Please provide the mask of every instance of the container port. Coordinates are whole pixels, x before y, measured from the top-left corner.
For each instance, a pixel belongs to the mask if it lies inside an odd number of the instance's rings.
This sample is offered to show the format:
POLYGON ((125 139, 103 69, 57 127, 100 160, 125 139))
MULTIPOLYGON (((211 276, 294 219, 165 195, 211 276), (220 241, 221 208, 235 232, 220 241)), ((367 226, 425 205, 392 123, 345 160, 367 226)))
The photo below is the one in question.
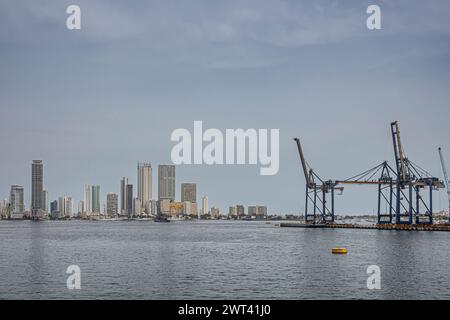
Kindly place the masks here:
MULTIPOLYGON (((306 160, 300 139, 294 138, 296 143, 306 184, 304 216, 304 223, 281 223, 280 227, 333 228, 369 229, 390 230, 427 231, 450 231, 450 223, 434 223, 433 218, 433 201, 434 193, 440 189, 446 188, 449 199, 449 215, 450 213, 450 186, 441 148, 438 149, 444 177, 444 182, 406 157, 401 140, 399 123, 395 121, 390 124, 395 163, 392 167, 386 160, 378 165, 346 179, 334 180, 321 178, 309 165, 306 160), (364 225, 340 223, 335 223, 335 193, 343 194, 345 185, 353 185, 357 186, 372 185, 377 189, 377 223, 364 225)), ((449 222, 450 217, 446 217, 449 222)))

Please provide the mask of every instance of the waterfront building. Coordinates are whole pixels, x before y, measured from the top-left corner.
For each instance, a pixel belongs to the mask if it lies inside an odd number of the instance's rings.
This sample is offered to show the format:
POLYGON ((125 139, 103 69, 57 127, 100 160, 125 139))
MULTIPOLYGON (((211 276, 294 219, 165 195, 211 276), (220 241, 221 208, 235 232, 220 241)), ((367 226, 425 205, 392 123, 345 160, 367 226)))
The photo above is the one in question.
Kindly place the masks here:
POLYGON ((92 197, 91 195, 92 203, 92 213, 99 214, 101 213, 100 196, 100 187, 99 185, 95 185, 93 186, 92 187, 92 197))
POLYGON ((241 217, 245 215, 245 207, 242 205, 236 205, 236 215, 239 217, 241 217))
POLYGON ((42 200, 43 192, 43 164, 42 160, 33 160, 32 164, 31 191, 31 214, 33 219, 39 218, 42 214, 43 204, 43 198, 42 200))
POLYGON ((209 208, 208 197, 205 195, 202 199, 202 214, 205 215, 209 214, 209 208))
POLYGON ((11 186, 10 195, 10 199, 9 199, 11 214, 23 214, 25 210, 24 205, 24 190, 23 186, 17 185, 13 185, 11 186))
POLYGON ((219 208, 213 207, 212 207, 210 211, 210 213, 212 217, 217 219, 218 218, 220 217, 220 212, 219 208))
POLYGON ((183 203, 179 202, 172 201, 174 202, 170 202, 169 207, 169 212, 171 216, 183 215, 183 203))
POLYGON ((175 201, 175 165, 158 165, 158 200, 167 199, 171 201, 175 201))
POLYGON ((90 214, 92 211, 92 205, 91 190, 91 186, 86 184, 84 186, 84 204, 83 213, 88 214, 90 214))
POLYGON ((84 210, 84 201, 82 200, 81 199, 78 203, 78 208, 77 212, 78 216, 81 216, 83 214, 84 210))
POLYGON ((170 202, 172 202, 168 199, 162 199, 158 201, 158 212, 162 214, 169 214, 170 212, 170 202))
POLYGON ((126 187, 126 205, 127 203, 126 213, 129 217, 130 216, 133 214, 133 185, 131 184, 127 184, 126 187))
POLYGON ((58 213, 57 218, 73 217, 73 205, 72 198, 67 196, 60 196, 58 202, 57 206, 57 211, 58 213))
POLYGON ((58 202, 59 201, 55 200, 51 202, 50 205, 50 212, 53 216, 53 212, 54 213, 58 211, 58 202))
POLYGON ((262 217, 266 217, 267 215, 267 206, 257 206, 257 211, 256 215, 262 217))
POLYGON ((197 202, 196 195, 196 184, 194 183, 182 183, 181 186, 181 202, 186 202, 186 201, 195 203, 197 202))
POLYGON ((141 207, 146 208, 148 203, 151 199, 152 195, 152 167, 150 163, 138 163, 137 168, 137 197, 140 201, 141 207))
POLYGON ((45 214, 47 214, 49 209, 48 206, 48 201, 49 203, 48 196, 48 191, 47 189, 43 189, 43 194, 42 198, 43 204, 43 208, 42 208, 45 214))
POLYGON ((157 213, 157 206, 158 208, 157 201, 155 200, 151 200, 150 203, 150 212, 152 215, 156 215, 157 213))
POLYGON ((127 192, 128 178, 124 177, 121 179, 120 188, 120 201, 121 209, 120 211, 122 215, 126 215, 127 213, 128 208, 127 201, 128 197, 127 196, 127 192))
POLYGON ((138 198, 134 198, 133 201, 133 215, 138 216, 142 213, 142 209, 141 200, 138 198))
POLYGON ((108 193, 107 196, 107 206, 106 213, 111 216, 117 216, 118 214, 118 195, 115 193, 108 193))

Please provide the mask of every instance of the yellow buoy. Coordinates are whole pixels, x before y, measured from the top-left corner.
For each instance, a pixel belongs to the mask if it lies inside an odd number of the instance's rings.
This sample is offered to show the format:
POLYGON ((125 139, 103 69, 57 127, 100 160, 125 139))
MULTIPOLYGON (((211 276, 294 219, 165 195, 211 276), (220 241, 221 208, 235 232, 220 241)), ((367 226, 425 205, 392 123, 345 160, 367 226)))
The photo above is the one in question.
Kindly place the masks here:
POLYGON ((347 249, 345 248, 332 248, 332 253, 335 254, 347 254, 347 249))

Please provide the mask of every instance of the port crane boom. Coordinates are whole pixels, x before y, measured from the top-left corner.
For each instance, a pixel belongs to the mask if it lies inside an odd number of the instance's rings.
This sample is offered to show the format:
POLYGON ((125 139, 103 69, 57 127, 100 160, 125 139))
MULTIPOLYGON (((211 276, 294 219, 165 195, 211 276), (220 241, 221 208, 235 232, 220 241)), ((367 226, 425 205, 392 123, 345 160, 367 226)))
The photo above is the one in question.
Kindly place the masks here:
POLYGON ((448 220, 450 223, 450 184, 445 163, 442 152, 441 148, 439 146, 439 150, 438 148, 441 164, 442 168, 444 177, 444 181, 447 191, 448 198, 449 202, 449 216, 448 220))

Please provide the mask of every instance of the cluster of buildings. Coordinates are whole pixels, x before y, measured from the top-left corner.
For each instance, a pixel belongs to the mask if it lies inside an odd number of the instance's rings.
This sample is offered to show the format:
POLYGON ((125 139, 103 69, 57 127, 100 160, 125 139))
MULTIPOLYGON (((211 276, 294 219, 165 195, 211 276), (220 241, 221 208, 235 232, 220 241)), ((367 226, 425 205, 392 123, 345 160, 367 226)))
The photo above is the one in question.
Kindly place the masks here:
MULTIPOLYGON (((31 202, 30 211, 25 211, 24 200, 24 187, 19 185, 12 185, 9 198, 0 203, 0 217, 10 219, 21 219, 25 218, 36 219, 50 218, 55 219, 78 218, 86 219, 110 217, 115 218, 137 218, 154 217, 160 214, 168 217, 179 218, 217 219, 222 218, 219 208, 215 207, 209 208, 209 201, 207 196, 202 196, 200 205, 198 204, 196 183, 181 183, 181 200, 177 201, 175 195, 176 180, 175 175, 175 165, 158 165, 158 191, 157 198, 153 199, 152 188, 152 165, 148 163, 137 163, 137 187, 130 183, 127 177, 123 177, 120 181, 120 193, 106 193, 106 203, 101 207, 101 191, 99 185, 84 185, 83 194, 83 200, 79 201, 76 210, 73 198, 69 196, 60 196, 49 204, 48 193, 43 184, 43 165, 42 160, 33 160, 32 164, 31 191, 31 202)), ((251 216, 257 218, 267 216, 267 206, 249 206, 246 215, 243 205, 237 205, 229 208, 228 217, 238 219, 251 216)))
POLYGON ((253 205, 255 206, 248 206, 248 209, 246 214, 244 205, 238 204, 239 205, 230 206, 229 209, 228 216, 235 219, 241 219, 245 217, 260 219, 266 218, 268 216, 267 211, 267 207, 265 206, 253 205))

